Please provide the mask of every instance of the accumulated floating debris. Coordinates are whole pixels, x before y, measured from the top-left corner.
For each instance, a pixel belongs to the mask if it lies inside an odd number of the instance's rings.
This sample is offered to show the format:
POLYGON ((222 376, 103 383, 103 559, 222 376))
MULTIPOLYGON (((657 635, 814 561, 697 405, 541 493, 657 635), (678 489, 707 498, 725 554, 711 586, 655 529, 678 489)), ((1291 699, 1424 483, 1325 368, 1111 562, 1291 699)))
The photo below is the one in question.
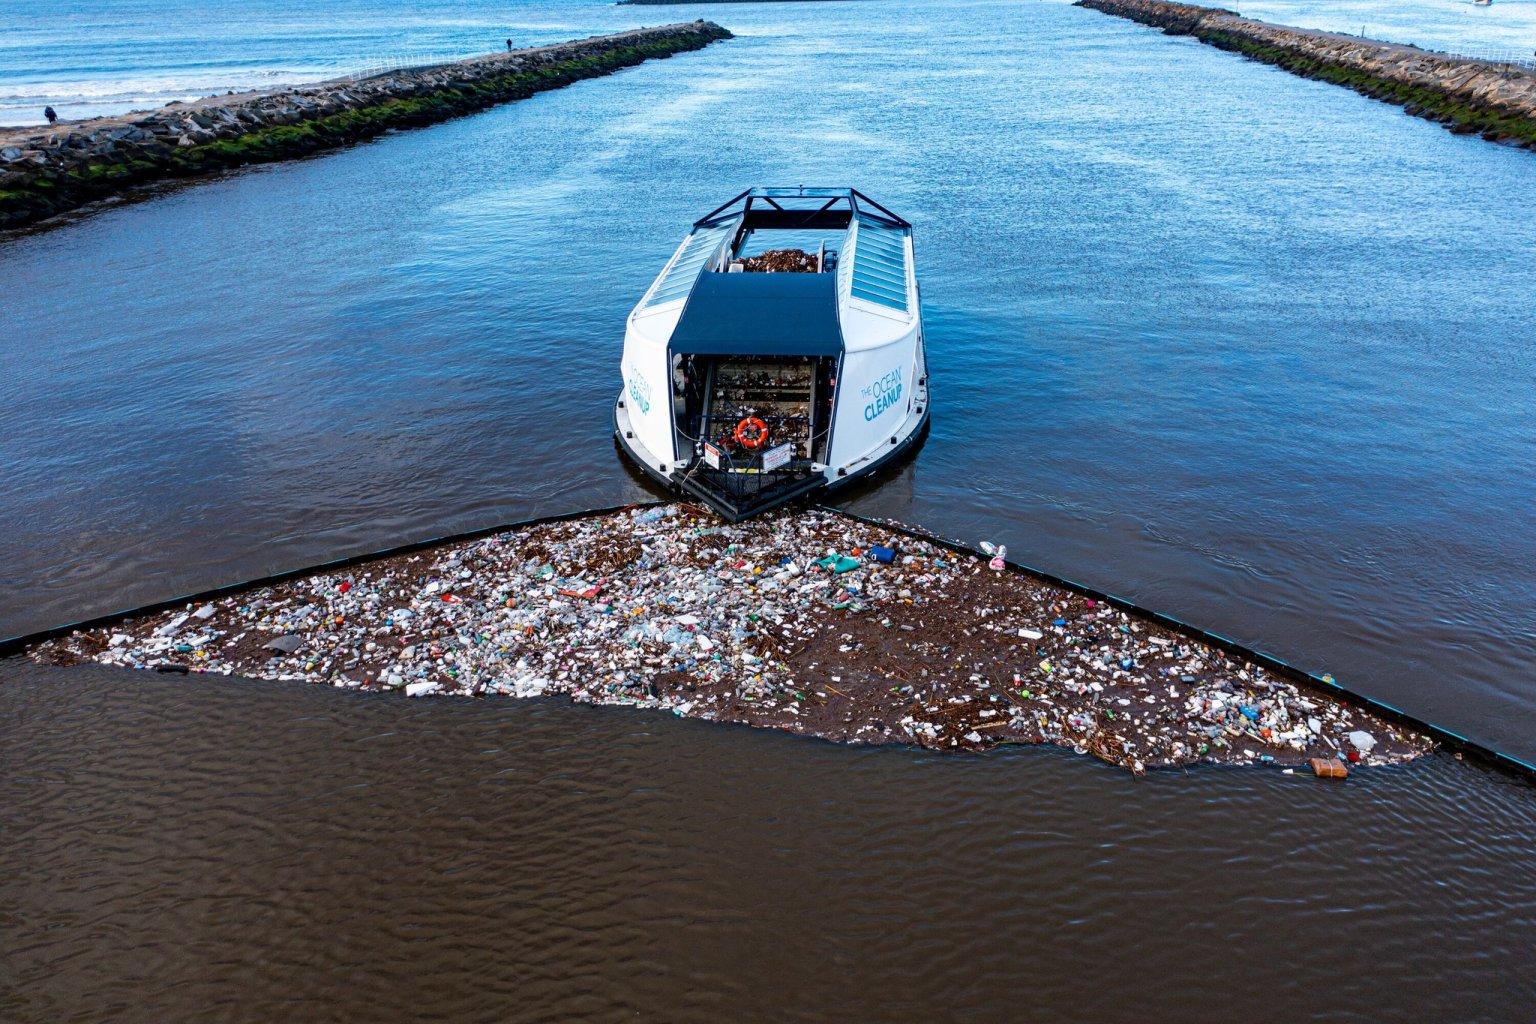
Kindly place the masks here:
POLYGON ((746 257, 738 261, 745 272, 793 272, 810 273, 819 272, 820 262, 816 254, 796 249, 771 249, 754 256, 746 257))
POLYGON ((1434 748, 1430 739, 1100 602, 1046 584, 1025 572, 990 568, 999 548, 973 555, 827 510, 780 512, 734 526, 693 505, 668 505, 537 525, 302 578, 41 643, 30 654, 44 664, 102 663, 152 669, 167 667, 424 695, 518 696, 565 694, 577 701, 668 709, 679 715, 779 729, 854 743, 903 743, 944 750, 975 750, 1007 743, 1057 743, 1134 771, 1200 762, 1308 766, 1319 776, 1343 777, 1346 763, 1374 765, 1407 761, 1434 748))

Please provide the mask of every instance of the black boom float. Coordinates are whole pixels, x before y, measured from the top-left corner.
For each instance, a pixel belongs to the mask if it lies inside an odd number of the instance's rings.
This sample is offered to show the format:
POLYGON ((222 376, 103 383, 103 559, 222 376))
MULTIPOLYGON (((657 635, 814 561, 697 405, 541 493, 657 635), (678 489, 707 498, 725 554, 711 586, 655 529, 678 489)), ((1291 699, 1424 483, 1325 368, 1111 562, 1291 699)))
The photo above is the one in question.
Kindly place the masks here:
MULTIPOLYGON (((1529 783, 1536 784, 1536 765, 1415 717, 1395 707, 1345 688, 1332 680, 1303 671, 1275 657, 1116 596, 1036 568, 1008 560, 1009 569, 1113 607, 1133 617, 1169 629, 1194 641, 1251 662, 1278 676, 1329 693, 1337 699, 1430 737, 1448 750, 1529 783)), ((512 530, 666 504, 654 501, 610 506, 533 518, 407 544, 214 588, 31 633, 0 640, 0 659, 18 656, 42 642, 197 603, 204 603, 250 590, 452 544, 479 539, 512 530)), ((893 521, 862 516, 828 506, 817 506, 822 510, 886 529, 971 557, 978 551, 958 541, 893 521)), ((186 671, 185 666, 161 667, 171 672, 186 671)))

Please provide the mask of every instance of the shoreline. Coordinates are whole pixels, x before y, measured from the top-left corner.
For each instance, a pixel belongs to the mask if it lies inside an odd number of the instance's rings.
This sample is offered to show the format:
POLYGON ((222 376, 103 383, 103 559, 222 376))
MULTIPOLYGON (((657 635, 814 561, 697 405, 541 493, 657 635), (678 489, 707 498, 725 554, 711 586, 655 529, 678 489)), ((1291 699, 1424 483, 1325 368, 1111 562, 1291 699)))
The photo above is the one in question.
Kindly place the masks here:
POLYGON ((1369 97, 1404 107, 1405 113, 1440 123, 1455 134, 1479 134, 1486 140, 1536 150, 1536 74, 1513 65, 1458 58, 1404 44, 1272 24, 1244 18, 1233 11, 1157 0, 1075 0, 1075 5, 1162 29, 1165 34, 1192 36, 1206 44, 1276 66, 1297 75, 1348 87, 1369 97))
POLYGON ((23 228, 143 185, 208 175, 249 164, 274 162, 339 148, 399 128, 431 124, 678 53, 696 50, 732 35, 727 29, 702 20, 472 58, 446 65, 402 69, 361 78, 343 78, 300 87, 210 97, 190 103, 172 103, 157 110, 40 127, 0 128, 0 230, 23 228))
POLYGON ((1006 744, 1052 743, 1137 772, 1200 763, 1301 766, 1318 757, 1334 769, 1409 761, 1433 750, 1435 742, 1317 688, 1299 685, 1151 621, 1058 587, 1013 566, 955 552, 917 535, 827 510, 780 512, 731 527, 692 505, 668 505, 547 522, 329 569, 42 642, 27 651, 40 664, 99 663, 155 670, 298 680, 344 688, 487 697, 565 695, 578 702, 629 705, 852 743, 905 744, 943 751, 975 751, 1006 744))

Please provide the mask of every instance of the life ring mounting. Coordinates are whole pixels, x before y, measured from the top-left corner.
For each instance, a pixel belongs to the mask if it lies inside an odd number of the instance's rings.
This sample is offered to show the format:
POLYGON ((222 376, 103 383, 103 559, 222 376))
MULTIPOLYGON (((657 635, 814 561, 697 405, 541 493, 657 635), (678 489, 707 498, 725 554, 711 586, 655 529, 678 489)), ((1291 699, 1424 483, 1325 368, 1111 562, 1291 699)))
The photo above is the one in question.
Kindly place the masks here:
POLYGON ((734 435, 736 442, 746 448, 755 450, 765 444, 768 438, 768 426, 761 418, 750 416, 741 420, 736 427, 734 435))

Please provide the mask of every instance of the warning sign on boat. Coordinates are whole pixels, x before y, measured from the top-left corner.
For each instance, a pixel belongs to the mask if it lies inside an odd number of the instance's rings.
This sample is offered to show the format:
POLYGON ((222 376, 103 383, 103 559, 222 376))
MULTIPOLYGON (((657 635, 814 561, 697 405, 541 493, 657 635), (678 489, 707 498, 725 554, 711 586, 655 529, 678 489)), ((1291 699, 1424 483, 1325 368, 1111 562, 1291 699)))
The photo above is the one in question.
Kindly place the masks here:
POLYGON ((793 443, 786 443, 764 452, 762 468, 764 472, 780 468, 788 464, 791 460, 795 446, 793 443))

